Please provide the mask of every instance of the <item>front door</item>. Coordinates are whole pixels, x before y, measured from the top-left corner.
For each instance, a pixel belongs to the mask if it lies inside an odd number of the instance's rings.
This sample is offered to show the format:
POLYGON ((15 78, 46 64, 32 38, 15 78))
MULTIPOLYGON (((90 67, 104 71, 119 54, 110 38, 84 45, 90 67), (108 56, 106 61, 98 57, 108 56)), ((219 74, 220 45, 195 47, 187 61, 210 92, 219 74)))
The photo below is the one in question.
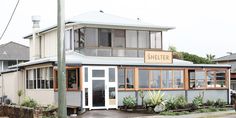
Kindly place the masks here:
POLYGON ((117 94, 117 68, 112 66, 84 66, 83 68, 84 72, 83 91, 83 108, 96 109, 103 109, 116 108, 118 107, 117 94))

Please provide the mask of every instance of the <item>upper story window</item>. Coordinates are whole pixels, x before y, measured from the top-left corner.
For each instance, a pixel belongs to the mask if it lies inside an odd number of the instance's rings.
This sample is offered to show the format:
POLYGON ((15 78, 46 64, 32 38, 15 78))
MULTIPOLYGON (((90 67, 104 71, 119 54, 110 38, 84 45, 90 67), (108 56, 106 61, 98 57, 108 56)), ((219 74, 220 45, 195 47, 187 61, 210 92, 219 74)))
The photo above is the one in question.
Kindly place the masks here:
POLYGON ((161 44, 162 41, 161 36, 161 32, 150 32, 150 44, 151 48, 156 48, 161 49, 162 47, 162 42, 161 44))
POLYGON ((99 29, 98 32, 99 30, 98 34, 99 44, 98 46, 101 47, 111 47, 112 34, 112 30, 108 29, 99 29))
POLYGON ((162 39, 161 32, 148 31, 144 31, 119 29, 115 29, 95 28, 86 28, 88 27, 74 30, 74 46, 73 48, 80 51, 80 53, 91 56, 117 56, 138 57, 143 57, 144 54, 144 50, 149 49, 162 49, 162 39))
POLYGON ((72 40, 72 29, 69 29, 65 31, 65 50, 72 50, 72 45, 73 41, 72 40))

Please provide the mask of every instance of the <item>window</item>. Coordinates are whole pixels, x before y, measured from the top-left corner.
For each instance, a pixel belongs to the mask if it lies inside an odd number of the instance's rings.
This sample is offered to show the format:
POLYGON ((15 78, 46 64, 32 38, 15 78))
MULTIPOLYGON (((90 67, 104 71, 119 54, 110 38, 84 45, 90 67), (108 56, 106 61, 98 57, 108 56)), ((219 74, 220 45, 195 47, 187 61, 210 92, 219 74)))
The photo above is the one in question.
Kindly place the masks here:
POLYGON ((149 82, 148 84, 149 78, 149 70, 139 70, 139 88, 149 88, 149 82))
POLYGON ((159 70, 150 70, 151 74, 151 78, 150 82, 151 88, 161 88, 161 84, 160 86, 161 80, 160 82, 161 75, 161 71, 159 70))
MULTIPOLYGON (((68 86, 66 86, 68 91, 72 90, 75 91, 73 90, 78 90, 80 87, 80 68, 70 68, 66 70, 66 83, 67 81, 66 85, 68 86)), ((57 75, 58 71, 57 73, 57 70, 55 70, 55 81, 54 86, 55 84, 55 89, 58 89, 58 79, 59 79, 57 75)))
POLYGON ((85 43, 85 47, 98 47, 98 29, 92 28, 85 28, 85 41, 86 39, 85 43))
POLYGON ((190 78, 190 88, 215 88, 226 87, 226 71, 224 70, 221 71, 217 70, 206 70, 208 71, 200 70, 191 70, 191 72, 189 71, 190 76, 189 80, 190 78))
POLYGON ((137 48, 137 38, 138 40, 137 35, 137 31, 133 30, 126 30, 126 47, 129 48, 137 48))
POLYGON ((111 36, 112 33, 110 29, 101 29, 97 30, 99 31, 98 35, 99 45, 97 46, 102 47, 111 47, 111 38, 112 34, 111 36))
POLYGON ((38 68, 26 70, 26 88, 29 89, 52 89, 53 87, 53 68, 51 67, 45 67, 43 68, 38 68))
POLYGON ((225 82, 226 78, 226 71, 216 71, 216 87, 226 87, 226 80, 225 82))
POLYGON ((123 88, 130 89, 134 88, 134 69, 132 68, 119 68, 118 71, 118 84, 119 88, 123 88))
POLYGON ((85 67, 85 82, 88 82, 88 69, 89 68, 85 67))
POLYGON ((77 85, 75 84, 77 83, 76 80, 76 69, 70 69, 72 70, 67 70, 67 88, 72 89, 76 89, 77 85))
POLYGON ((183 70, 179 70, 157 69, 149 69, 143 70, 145 69, 139 69, 139 88, 151 89, 174 88, 184 88, 184 80, 183 82, 184 76, 184 72, 183 70))
POLYGON ((65 31, 65 50, 71 50, 72 48, 72 29, 69 29, 65 31))
POLYGON ((161 36, 161 32, 150 32, 150 43, 151 41, 150 45, 151 43, 151 48, 156 48, 161 49, 162 47, 162 41, 161 36))
POLYGON ((115 82, 115 68, 109 68, 109 82, 115 82))
POLYGON ((129 88, 134 88, 133 82, 134 84, 134 69, 131 69, 127 68, 127 72, 125 73, 127 73, 126 82, 126 87, 129 88))
POLYGON ((170 70, 162 70, 162 88, 173 88, 172 85, 172 71, 170 70))
POLYGON ((105 70, 92 70, 92 77, 105 77, 105 70))
POLYGON ((125 46, 125 30, 119 30, 115 29, 117 30, 112 30, 112 36, 113 34, 112 41, 113 43, 112 44, 113 46, 111 47, 124 48, 125 46))
POLYGON ((118 84, 119 88, 125 88, 125 69, 123 68, 119 68, 118 71, 118 84))
POLYGON ((208 71, 207 74, 207 87, 214 87, 215 83, 215 72, 213 71, 208 71))
POLYGON ((183 83, 184 78, 184 74, 183 70, 174 70, 174 87, 172 88, 183 88, 184 86, 184 81, 183 83))
POLYGON ((149 48, 150 47, 149 44, 149 31, 138 31, 138 48, 149 48))

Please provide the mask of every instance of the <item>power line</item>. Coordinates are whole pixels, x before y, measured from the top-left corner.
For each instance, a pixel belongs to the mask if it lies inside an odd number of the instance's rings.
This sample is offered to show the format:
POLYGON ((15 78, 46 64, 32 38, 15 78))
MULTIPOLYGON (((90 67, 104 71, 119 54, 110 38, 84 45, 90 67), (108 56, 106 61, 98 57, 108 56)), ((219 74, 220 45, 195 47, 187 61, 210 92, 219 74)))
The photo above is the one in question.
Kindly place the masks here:
POLYGON ((12 19, 18 5, 20 1, 21 0, 18 0, 13 11, 9 20, 0 38, 0 40, 1 40, 5 33, 12 19))

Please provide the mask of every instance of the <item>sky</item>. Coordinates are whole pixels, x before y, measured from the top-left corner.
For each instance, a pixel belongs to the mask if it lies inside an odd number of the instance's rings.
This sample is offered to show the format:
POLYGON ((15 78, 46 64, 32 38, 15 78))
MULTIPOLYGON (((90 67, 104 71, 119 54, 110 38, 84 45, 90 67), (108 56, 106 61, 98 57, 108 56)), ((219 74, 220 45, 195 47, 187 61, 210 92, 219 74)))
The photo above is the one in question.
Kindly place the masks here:
MULTIPOLYGON (((96 11, 102 10, 107 13, 132 19, 140 18, 143 21, 162 26, 170 26, 175 27, 175 29, 163 33, 163 40, 164 50, 167 50, 169 46, 175 46, 178 51, 183 51, 199 55, 204 57, 208 54, 216 55, 217 58, 228 54, 225 52, 236 52, 236 13, 236 0, 65 0, 65 18, 67 19, 85 12, 96 11)), ((2 40, 0 40, 0 44, 9 42, 10 41, 14 41, 25 45, 29 45, 27 39, 23 39, 22 37, 32 33, 32 25, 31 16, 36 15, 41 16, 40 28, 48 27, 57 23, 57 0, 21 0, 13 18, 2 40)), ((0 33, 1 35, 8 21, 17 1, 18 0, 1 0, 0 9, 0 33)))

